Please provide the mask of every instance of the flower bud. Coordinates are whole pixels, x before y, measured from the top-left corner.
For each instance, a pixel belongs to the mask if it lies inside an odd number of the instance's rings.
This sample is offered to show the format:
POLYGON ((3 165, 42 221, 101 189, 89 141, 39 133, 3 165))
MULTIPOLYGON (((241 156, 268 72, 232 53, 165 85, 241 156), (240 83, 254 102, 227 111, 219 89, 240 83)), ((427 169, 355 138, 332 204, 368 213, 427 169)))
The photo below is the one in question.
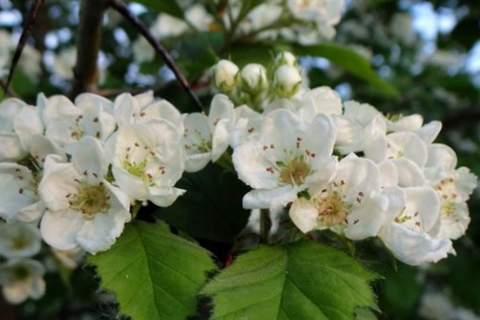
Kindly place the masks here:
POLYGON ((287 65, 283 65, 278 68, 275 72, 274 78, 274 82, 273 84, 275 89, 280 96, 284 98, 290 98, 297 93, 299 89, 302 82, 302 78, 300 73, 297 68, 287 65))
POLYGON ((247 64, 242 70, 240 74, 241 79, 242 83, 242 89, 247 92, 254 94, 260 93, 268 88, 268 84, 267 73, 266 68, 259 64, 247 64))
POLYGON ((213 68, 213 76, 214 84, 217 88, 223 92, 229 92, 235 87, 236 83, 236 77, 239 71, 239 67, 230 61, 226 60, 220 60, 213 68))
POLYGON ((283 65, 287 65, 289 66, 296 67, 297 65, 297 59, 295 55, 294 55, 290 52, 282 52, 277 55, 275 59, 274 64, 277 68, 283 65))

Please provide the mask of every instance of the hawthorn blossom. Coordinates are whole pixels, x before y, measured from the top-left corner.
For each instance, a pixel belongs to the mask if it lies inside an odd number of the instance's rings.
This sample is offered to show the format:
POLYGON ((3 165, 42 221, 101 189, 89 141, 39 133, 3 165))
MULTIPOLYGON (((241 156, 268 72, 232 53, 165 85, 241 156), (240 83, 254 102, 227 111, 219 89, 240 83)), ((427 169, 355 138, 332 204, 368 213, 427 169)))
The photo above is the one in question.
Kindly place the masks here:
POLYGON ((16 222, 11 223, 6 223, 0 224, 0 256, 3 256, 7 258, 24 258, 31 257, 40 252, 41 246, 41 235, 36 225, 16 222))
POLYGON ((38 189, 41 199, 45 202, 47 210, 41 221, 40 229, 43 239, 54 248, 61 250, 69 250, 79 247, 90 253, 107 250, 122 232, 126 222, 130 221, 129 209, 130 205, 129 198, 123 191, 109 183, 106 178, 109 163, 100 142, 92 137, 84 137, 74 146, 70 163, 61 162, 58 157, 51 155, 47 157, 43 176, 38 189))
POLYGON ((321 230, 330 229, 351 239, 356 240, 376 236, 383 223, 384 214, 388 206, 388 199, 381 194, 381 179, 379 170, 371 160, 356 157, 352 155, 341 160, 338 165, 335 175, 332 180, 313 185, 309 190, 310 198, 302 197, 294 201, 289 212, 291 219, 300 230, 305 233, 315 229, 321 230))
POLYGON ((61 146, 69 148, 83 137, 88 136, 104 141, 112 134, 116 126, 114 117, 112 114, 113 107, 111 102, 101 97, 90 94, 83 94, 76 98, 76 105, 66 97, 62 96, 55 96, 48 98, 42 95, 39 95, 37 103, 40 110, 42 110, 42 118, 46 128, 45 132, 45 136, 61 146))
POLYGON ((222 156, 227 149, 231 140, 230 136, 235 124, 235 113, 233 104, 226 95, 218 94, 213 99, 210 108, 208 117, 201 113, 195 113, 189 114, 185 117, 184 122, 185 127, 182 142, 186 156, 185 165, 186 172, 195 172, 201 170, 211 161, 215 162, 222 156))
POLYGON ((172 124, 164 120, 155 119, 145 123, 138 123, 122 126, 107 142, 106 149, 109 157, 112 161, 112 171, 117 185, 127 194, 134 199, 142 201, 150 200, 157 205, 164 207, 169 206, 185 191, 174 187, 175 183, 180 179, 184 170, 184 157, 180 143, 180 139, 178 131, 172 124))
POLYGON ((267 115, 257 138, 241 145, 234 150, 233 157, 233 163, 240 179, 254 189, 243 197, 243 204, 246 209, 269 208, 275 210, 296 199, 297 193, 308 188, 315 183, 330 180, 335 171, 336 160, 332 155, 336 132, 332 121, 327 116, 319 115, 307 126, 300 118, 290 111, 283 109, 273 111, 267 115))
POLYGON ((45 293, 45 282, 43 278, 45 273, 45 269, 43 265, 37 261, 29 259, 14 259, 0 265, 0 283, 4 297, 10 303, 15 304, 19 304, 30 298, 37 300, 41 298, 45 293))
POLYGON ((26 167, 13 163, 0 163, 0 217, 4 219, 8 222, 16 220, 26 222, 39 221, 45 210, 45 204, 40 199, 37 192, 38 182, 31 170, 26 167))
POLYGON ((450 253, 455 253, 451 242, 448 238, 436 237, 429 234, 435 228, 440 216, 441 203, 439 198, 431 187, 420 187, 404 188, 392 187, 387 189, 383 192, 389 199, 389 206, 386 213, 385 222, 378 235, 385 245, 392 253, 396 257, 403 262, 412 265, 418 265, 430 262, 436 262, 444 258, 450 253))

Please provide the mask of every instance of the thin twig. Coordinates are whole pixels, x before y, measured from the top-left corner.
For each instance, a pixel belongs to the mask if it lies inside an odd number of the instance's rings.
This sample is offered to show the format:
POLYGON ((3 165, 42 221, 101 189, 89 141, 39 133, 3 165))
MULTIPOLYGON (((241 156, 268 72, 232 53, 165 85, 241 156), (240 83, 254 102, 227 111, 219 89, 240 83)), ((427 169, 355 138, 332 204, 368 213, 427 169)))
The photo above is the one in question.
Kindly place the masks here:
POLYGON ((201 111, 205 111, 204 107, 194 92, 187 80, 183 75, 178 68, 170 55, 164 47, 162 43, 156 39, 142 21, 137 18, 134 14, 132 14, 127 5, 121 0, 111 0, 110 3, 111 7, 120 13, 124 18, 135 26, 138 30, 153 47, 156 51, 162 58, 166 64, 172 71, 177 79, 180 83, 183 88, 188 94, 193 102, 201 111))
POLYGON ((12 89, 7 87, 7 85, 4 80, 0 80, 0 86, 4 91, 7 96, 15 98, 19 98, 18 94, 12 89))
POLYGON ((4 92, 7 94, 8 89, 19 61, 24 48, 27 42, 28 38, 32 31, 36 18, 38 12, 41 6, 44 2, 44 0, 34 0, 30 12, 28 19, 25 24, 23 28, 21 36, 14 53, 10 67, 9 74, 6 85, 4 88, 4 92))

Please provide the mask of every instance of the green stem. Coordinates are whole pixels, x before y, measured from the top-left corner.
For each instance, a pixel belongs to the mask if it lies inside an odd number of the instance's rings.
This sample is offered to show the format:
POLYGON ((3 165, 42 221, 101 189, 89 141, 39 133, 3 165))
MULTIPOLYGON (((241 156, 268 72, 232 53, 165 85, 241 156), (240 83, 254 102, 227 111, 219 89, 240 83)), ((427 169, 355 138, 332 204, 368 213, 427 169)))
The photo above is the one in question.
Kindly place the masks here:
POLYGON ((142 202, 136 201, 132 207, 131 213, 132 219, 133 220, 135 219, 139 212, 142 206, 142 202))
POLYGON ((263 244, 268 245, 269 243, 269 237, 271 226, 270 213, 268 209, 261 209, 260 216, 260 230, 261 240, 263 244))

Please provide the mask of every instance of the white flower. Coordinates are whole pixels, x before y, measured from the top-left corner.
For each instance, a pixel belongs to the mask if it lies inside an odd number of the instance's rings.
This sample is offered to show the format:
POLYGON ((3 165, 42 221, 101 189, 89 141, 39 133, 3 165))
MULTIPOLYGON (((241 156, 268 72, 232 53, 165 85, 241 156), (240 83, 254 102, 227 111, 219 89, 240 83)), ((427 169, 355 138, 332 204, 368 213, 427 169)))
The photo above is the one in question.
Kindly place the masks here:
POLYGON ((240 145, 255 138, 258 134, 261 126, 264 120, 264 115, 257 112, 252 109, 246 105, 242 105, 234 109, 235 117, 235 122, 233 127, 229 130, 230 136, 230 147, 235 148, 240 145))
POLYGON ((278 95, 284 98, 290 98, 296 94, 299 90, 302 83, 302 77, 300 73, 297 68, 287 65, 283 65, 275 70, 273 85, 278 95))
POLYGON ((367 157, 379 163, 378 159, 383 160, 383 155, 377 157, 378 149, 383 150, 386 146, 385 138, 386 130, 386 124, 383 115, 373 107, 367 104, 363 104, 353 101, 347 101, 344 105, 344 115, 334 117, 338 132, 336 144, 336 149, 342 154, 348 154, 352 152, 363 151, 367 157))
POLYGON ((17 220, 27 222, 37 221, 43 214, 45 210, 45 205, 39 198, 37 192, 37 182, 32 172, 26 167, 11 163, 0 163, 0 217, 8 221, 17 220))
POLYGON ((90 94, 84 94, 77 97, 75 106, 68 98, 61 96, 54 96, 48 99, 41 95, 40 96, 37 103, 42 112, 42 117, 46 127, 45 136, 63 147, 71 148, 72 145, 85 136, 90 136, 100 140, 105 141, 113 132, 116 126, 114 117, 112 114, 113 107, 111 102, 101 97, 90 94))
POLYGON ((125 223, 130 220, 129 207, 129 199, 120 189, 111 185, 105 178, 108 168, 108 160, 99 141, 91 137, 85 137, 74 146, 72 154, 72 163, 56 162, 59 160, 51 156, 47 157, 43 178, 38 188, 40 196, 47 206, 47 210, 41 221, 41 233, 44 240, 53 247, 60 250, 70 250, 80 246, 87 252, 94 253, 108 249, 122 232, 125 223))
POLYGON ((121 127, 129 124, 138 123, 144 123, 153 120, 165 120, 171 123, 175 127, 180 134, 183 133, 183 120, 184 116, 171 104, 165 100, 154 101, 153 91, 148 91, 148 92, 134 96, 128 93, 121 94, 115 99, 113 112, 118 126, 121 127))
POLYGON ((11 260, 3 264, 0 264, 0 285, 2 285, 3 295, 8 302, 14 304, 19 304, 30 298, 37 300, 45 294, 45 283, 43 276, 45 273, 45 269, 42 264, 37 261, 29 259, 22 259, 18 260, 11 260))
MULTIPOLYGON (((247 34, 273 25, 278 22, 281 17, 284 10, 282 6, 278 4, 270 2, 260 4, 250 11, 247 17, 243 22, 244 23, 240 26, 240 30, 247 34)), ((275 39, 279 32, 278 28, 273 28, 256 34, 255 37, 259 39, 275 39)))
POLYGON ((79 264, 84 257, 85 256, 85 252, 80 248, 76 248, 71 250, 65 250, 67 251, 54 249, 52 251, 56 259, 57 258, 62 264, 62 265, 69 269, 76 269, 79 264))
POLYGON ((76 63, 77 57, 77 47, 70 47, 61 50, 58 54, 54 56, 53 67, 53 72, 61 78, 66 80, 70 80, 74 78, 74 72, 73 70, 76 63))
POLYGON ((446 257, 448 253, 455 253, 450 239, 433 237, 429 233, 436 226, 440 213, 440 200, 433 189, 426 187, 417 187, 400 189, 396 187, 392 187, 384 189, 384 193, 389 199, 389 207, 385 218, 385 222, 378 235, 385 245, 393 254, 393 255, 406 264, 415 265, 431 262, 436 262, 446 257))
POLYGON ((185 16, 186 20, 198 30, 201 31, 208 31, 210 28, 210 24, 214 22, 213 18, 206 10, 204 5, 200 4, 196 4, 187 9, 185 16))
POLYGON ((185 170, 188 172, 195 172, 202 169, 211 161, 215 162, 220 158, 227 149, 230 143, 231 138, 230 136, 235 126, 235 116, 233 104, 226 95, 218 94, 212 99, 208 117, 200 113, 193 113, 186 116, 184 122, 185 129, 182 142, 186 156, 185 170))
POLYGON ((149 42, 143 36, 139 36, 133 43, 132 47, 134 59, 137 63, 150 62, 154 60, 156 54, 155 50, 149 42))
POLYGON ((188 31, 188 25, 183 20, 179 19, 167 14, 161 13, 157 18, 154 24, 151 28, 152 34, 161 40, 165 38, 172 37, 176 37, 181 35, 188 31))
POLYGON ((19 61, 19 67, 23 72, 29 79, 31 81, 37 84, 42 71, 41 66, 41 59, 42 57, 40 52, 30 45, 27 44, 24 48, 21 57, 19 61))
POLYGON ((173 187, 181 177, 184 169, 184 157, 179 140, 179 134, 172 124, 164 120, 157 119, 144 123, 131 124, 121 127, 107 142, 107 152, 112 162, 112 171, 116 182, 125 193, 134 198, 141 201, 149 200, 161 207, 169 206, 185 191, 173 187))
POLYGON ((214 85, 219 89, 224 92, 229 92, 235 88, 237 82, 236 80, 239 69, 237 65, 228 60, 220 60, 213 68, 213 77, 214 85))
POLYGON ((344 4, 342 0, 287 0, 287 5, 293 16, 300 20, 315 21, 321 20, 326 22, 329 24, 335 24, 339 22, 341 17, 341 12, 344 4))
POLYGON ((36 225, 16 222, 11 223, 4 223, 0 224, 0 255, 10 259, 11 258, 25 258, 33 256, 40 252, 41 246, 41 235, 36 225))
POLYGON ((332 122, 329 118, 323 115, 317 116, 308 127, 300 118, 290 111, 283 109, 273 111, 267 115, 259 134, 255 140, 246 142, 235 149, 233 155, 233 163, 240 179, 255 190, 247 193, 243 199, 243 206, 249 209, 264 208, 277 209, 285 205, 289 202, 295 200, 297 193, 320 181, 328 181, 333 173, 336 161, 332 154, 336 132, 332 122))
POLYGON ((0 103, 0 144, 3 148, 0 148, 0 161, 15 161, 19 160, 27 155, 26 145, 29 138, 32 134, 43 132, 43 127, 39 119, 34 119, 30 115, 36 112, 34 108, 26 105, 24 102, 18 99, 10 98, 0 103), (28 125, 25 123, 29 121, 28 125))
POLYGON ((309 191, 311 199, 299 198, 294 202, 290 210, 290 217, 300 230, 305 233, 315 229, 321 230, 330 229, 351 239, 356 240, 376 236, 383 223, 384 215, 388 205, 387 197, 381 195, 381 182, 379 170, 371 160, 358 158, 352 155, 343 159, 339 162, 335 176, 332 181, 326 181, 315 185, 309 191))
POLYGON ((240 77, 242 85, 243 90, 250 93, 257 94, 267 89, 268 85, 267 73, 266 68, 259 64, 255 64, 251 63, 253 64, 248 64, 244 67, 242 69, 240 73, 240 77))

